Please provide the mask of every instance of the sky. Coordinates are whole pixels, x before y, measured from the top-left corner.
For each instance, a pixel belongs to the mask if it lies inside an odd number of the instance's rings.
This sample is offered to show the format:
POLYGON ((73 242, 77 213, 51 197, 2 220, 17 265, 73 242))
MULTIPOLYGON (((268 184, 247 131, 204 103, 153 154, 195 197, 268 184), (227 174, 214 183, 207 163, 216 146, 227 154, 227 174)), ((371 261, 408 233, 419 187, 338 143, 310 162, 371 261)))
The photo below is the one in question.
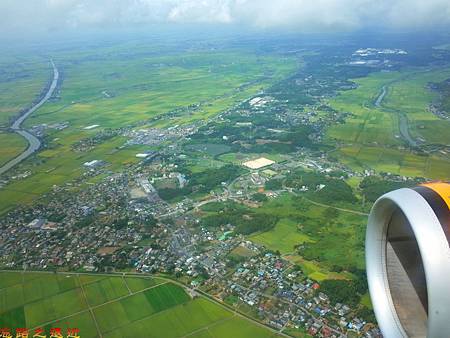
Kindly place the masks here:
POLYGON ((376 28, 399 30, 421 30, 439 27, 450 27, 450 0, 444 0, 0 0, 0 37, 5 36, 36 34, 42 32, 73 30, 80 30, 86 28, 115 28, 161 24, 213 24, 243 26, 259 29, 292 29, 304 32, 339 31, 347 31, 376 28))

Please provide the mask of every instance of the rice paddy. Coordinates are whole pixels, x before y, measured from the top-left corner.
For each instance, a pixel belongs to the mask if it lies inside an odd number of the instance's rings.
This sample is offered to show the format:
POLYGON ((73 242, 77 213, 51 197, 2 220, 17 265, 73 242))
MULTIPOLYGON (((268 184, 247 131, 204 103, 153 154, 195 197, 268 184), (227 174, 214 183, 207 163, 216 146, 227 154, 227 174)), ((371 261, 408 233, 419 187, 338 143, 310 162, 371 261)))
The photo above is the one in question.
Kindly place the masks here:
POLYGON ((447 179, 450 168, 450 156, 436 151, 432 154, 420 153, 407 147, 400 131, 399 120, 399 114, 405 114, 407 121, 407 127, 412 137, 423 145, 444 146, 450 144, 450 137, 447 131, 450 126, 450 122, 440 119, 429 110, 429 105, 437 98, 437 93, 431 91, 428 87, 429 82, 438 82, 450 77, 450 69, 430 69, 412 69, 398 72, 377 73, 354 81, 359 85, 357 89, 344 92, 330 101, 331 106, 339 111, 351 113, 344 124, 332 126, 327 133, 328 141, 339 145, 334 157, 357 171, 362 171, 368 169, 374 169, 379 172, 383 172, 414 177, 423 177, 431 179, 447 179), (374 104, 384 85, 386 89, 386 94, 380 106, 374 104))
POLYGON ((82 274, 17 272, 0 272, 0 326, 12 329, 26 327, 32 332, 37 328, 43 328, 48 334, 51 328, 61 328, 64 334, 68 328, 79 328, 81 337, 133 337, 137 336, 154 337, 180 337, 188 335, 195 337, 227 337, 231 334, 235 337, 277 337, 274 333, 243 318, 205 298, 199 297, 192 298, 183 288, 169 281, 158 278, 134 276, 115 276, 82 274))

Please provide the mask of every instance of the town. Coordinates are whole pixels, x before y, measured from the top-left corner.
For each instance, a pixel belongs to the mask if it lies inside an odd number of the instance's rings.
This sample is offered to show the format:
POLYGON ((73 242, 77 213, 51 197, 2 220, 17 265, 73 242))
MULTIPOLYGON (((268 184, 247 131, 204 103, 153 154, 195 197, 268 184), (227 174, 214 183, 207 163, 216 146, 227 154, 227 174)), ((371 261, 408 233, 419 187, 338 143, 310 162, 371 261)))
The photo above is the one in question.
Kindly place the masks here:
POLYGON ((237 231, 236 224, 223 222, 213 227, 205 226, 201 211, 215 204, 234 203, 257 209, 261 202, 287 194, 313 194, 325 188, 328 175, 336 172, 345 177, 372 175, 369 171, 361 174, 327 158, 325 153, 304 146, 274 160, 264 157, 244 156, 221 172, 214 171, 212 180, 198 179, 192 187, 193 176, 185 171, 186 161, 197 157, 201 162, 212 161, 210 152, 219 154, 233 147, 266 147, 275 144, 290 147, 295 140, 277 138, 287 133, 286 127, 301 125, 309 128, 294 135, 309 143, 320 142, 325 125, 342 121, 342 115, 335 113, 328 121, 314 112, 277 111, 277 100, 266 95, 252 99, 233 109, 219 115, 212 121, 155 130, 142 128, 99 131, 95 136, 76 145, 75 151, 87 151, 106 138, 119 133, 128 138, 125 144, 137 144, 151 146, 148 151, 135 154, 141 161, 120 173, 111 172, 107 163, 97 160, 84 163, 85 173, 79 180, 55 187, 45 198, 45 202, 38 202, 30 208, 18 208, 1 220, 2 240, 0 264, 6 269, 105 272, 133 270, 148 274, 167 274, 184 282, 187 288, 208 294, 282 332, 288 328, 301 329, 313 336, 330 337, 344 337, 350 331, 369 337, 380 337, 380 331, 370 320, 371 316, 346 303, 332 302, 319 283, 307 277, 299 266, 284 258, 282 254, 270 250, 248 238, 245 231, 237 231), (317 172, 325 178, 317 184, 295 186, 272 184, 284 180, 298 169, 317 172), (255 126, 255 115, 263 117, 270 113, 276 116, 267 129, 265 123, 255 126), (191 140, 201 140, 205 137, 218 140, 221 144, 203 144, 191 140), (256 141, 253 146, 247 134, 250 129, 256 141), (104 177, 97 183, 86 183, 94 177, 104 177), (267 133, 276 140, 267 143, 267 133), (231 133, 224 125, 234 129, 231 133))
MULTIPOLYGON (((205 298, 279 336, 300 337, 382 337, 373 312, 365 272, 364 245, 367 216, 374 201, 385 192, 444 177, 447 173, 450 145, 432 139, 436 136, 425 119, 408 121, 404 111, 412 99, 397 98, 398 109, 391 106, 396 94, 413 91, 409 87, 393 88, 411 77, 429 76, 427 72, 441 72, 425 63, 437 57, 440 62, 450 55, 439 48, 427 53, 409 46, 371 48, 356 41, 336 48, 335 43, 321 47, 294 48, 289 44, 279 43, 268 53, 255 41, 254 61, 245 56, 240 65, 235 54, 208 59, 214 45, 194 44, 189 48, 199 53, 206 51, 205 63, 197 70, 198 54, 187 58, 185 50, 172 59, 144 60, 142 68, 166 76, 171 73, 188 78, 198 70, 199 91, 175 104, 162 94, 142 98, 160 85, 169 92, 183 82, 176 77, 167 82, 120 83, 109 89, 108 79, 128 79, 128 75, 105 68, 99 80, 101 86, 87 97, 64 99, 67 75, 72 66, 99 59, 118 58, 120 67, 131 58, 140 59, 126 46, 118 53, 93 54, 74 61, 57 62, 61 75, 48 103, 58 105, 29 119, 27 130, 40 141, 40 150, 0 176, 0 187, 5 206, 0 217, 0 268, 5 272, 42 272, 68 274, 121 276, 124 281, 127 274, 164 279, 164 283, 181 286, 192 299, 205 298), (225 87, 207 96, 202 82, 210 77, 225 87), (81 121, 70 114, 71 109, 79 109, 86 119, 81 121), (227 82, 231 69, 239 80, 236 84, 227 82), (114 115, 111 105, 119 99, 120 114, 114 115), (247 67, 255 73, 244 78, 247 67), (63 113, 61 121, 52 118, 63 113), (96 112, 95 103, 104 108, 96 112), (133 111, 137 106, 142 114, 133 111), (126 97, 130 92, 137 97, 126 97)), ((448 88, 448 80, 432 83, 425 77, 418 80, 421 89, 440 94, 424 104, 424 112, 435 118, 433 128, 448 120, 443 94, 448 88)), ((140 78, 142 69, 138 68, 134 77, 140 78)), ((97 74, 95 67, 86 73, 97 74)))

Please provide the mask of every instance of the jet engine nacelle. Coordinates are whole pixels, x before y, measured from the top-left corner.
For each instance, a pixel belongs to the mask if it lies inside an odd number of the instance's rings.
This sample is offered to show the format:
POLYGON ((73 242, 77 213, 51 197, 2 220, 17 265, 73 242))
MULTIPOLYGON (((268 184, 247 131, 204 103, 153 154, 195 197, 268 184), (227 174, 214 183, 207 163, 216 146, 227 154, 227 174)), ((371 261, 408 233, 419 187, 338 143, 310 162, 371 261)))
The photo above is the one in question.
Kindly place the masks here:
POLYGON ((406 188, 387 193, 376 201, 370 213, 366 235, 366 267, 370 294, 375 314, 382 333, 386 338, 411 337, 450 338, 450 183, 432 183, 410 189, 406 188))

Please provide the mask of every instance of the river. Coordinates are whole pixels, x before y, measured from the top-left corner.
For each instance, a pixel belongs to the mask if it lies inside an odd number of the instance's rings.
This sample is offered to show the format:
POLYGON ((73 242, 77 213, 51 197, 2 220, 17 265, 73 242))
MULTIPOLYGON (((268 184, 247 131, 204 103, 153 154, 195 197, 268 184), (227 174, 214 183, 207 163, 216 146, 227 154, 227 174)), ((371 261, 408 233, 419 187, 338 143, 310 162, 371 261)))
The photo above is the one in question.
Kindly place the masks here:
POLYGON ((54 91, 56 88, 59 77, 59 72, 52 59, 51 61, 54 75, 53 80, 47 92, 43 98, 37 103, 31 107, 24 113, 15 120, 11 126, 11 130, 12 130, 26 139, 28 143, 27 149, 13 159, 8 162, 1 167, 0 168, 0 175, 4 173, 28 157, 40 148, 41 142, 38 138, 21 127, 23 123, 32 113, 38 109, 52 96, 54 91))
MULTIPOLYGON (((390 109, 389 110, 394 112, 398 115, 399 131, 402 138, 407 141, 408 144, 412 147, 417 147, 418 145, 417 141, 412 137, 409 131, 409 122, 405 113, 390 109)), ((380 107, 381 109, 381 104, 387 93, 387 89, 386 86, 383 86, 381 91, 374 103, 376 107, 380 107)))

